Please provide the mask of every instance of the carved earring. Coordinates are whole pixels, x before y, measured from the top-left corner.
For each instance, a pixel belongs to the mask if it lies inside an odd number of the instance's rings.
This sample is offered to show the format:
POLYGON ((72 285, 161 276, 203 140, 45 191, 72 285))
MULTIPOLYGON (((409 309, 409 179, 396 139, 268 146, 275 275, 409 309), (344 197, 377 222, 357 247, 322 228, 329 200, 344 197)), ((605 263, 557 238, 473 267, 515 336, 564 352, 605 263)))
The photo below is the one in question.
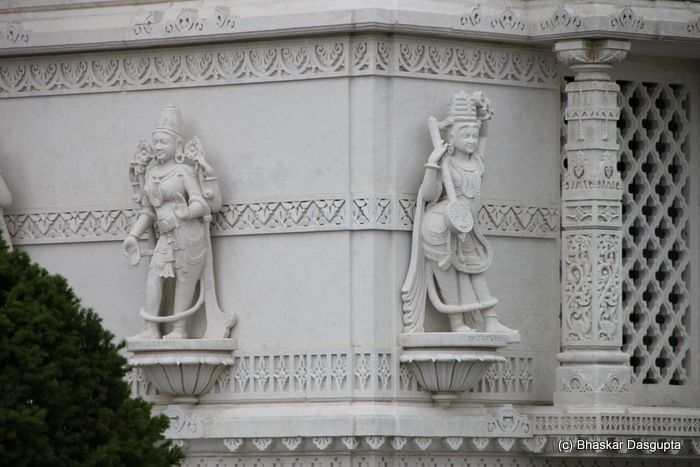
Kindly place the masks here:
POLYGON ((183 163, 185 158, 185 154, 182 148, 178 148, 176 151, 175 158, 176 163, 181 164, 183 163))
POLYGON ((446 154, 447 156, 451 156, 454 154, 455 150, 454 145, 451 143, 449 143, 447 149, 446 154))

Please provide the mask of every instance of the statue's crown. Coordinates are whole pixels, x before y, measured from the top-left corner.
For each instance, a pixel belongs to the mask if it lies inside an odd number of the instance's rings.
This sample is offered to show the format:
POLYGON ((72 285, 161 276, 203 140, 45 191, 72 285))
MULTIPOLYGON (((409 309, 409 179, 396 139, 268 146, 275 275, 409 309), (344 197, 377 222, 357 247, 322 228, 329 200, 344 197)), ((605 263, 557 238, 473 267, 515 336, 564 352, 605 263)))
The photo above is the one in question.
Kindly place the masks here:
POLYGON ((454 95, 448 110, 448 114, 447 119, 453 123, 462 122, 469 122, 480 123, 480 121, 477 117, 477 111, 476 104, 472 96, 468 95, 463 91, 461 91, 454 95))
POLYGON ((184 126, 182 117, 180 111, 174 105, 170 104, 162 110, 157 123, 153 131, 164 131, 172 133, 184 139, 184 126))

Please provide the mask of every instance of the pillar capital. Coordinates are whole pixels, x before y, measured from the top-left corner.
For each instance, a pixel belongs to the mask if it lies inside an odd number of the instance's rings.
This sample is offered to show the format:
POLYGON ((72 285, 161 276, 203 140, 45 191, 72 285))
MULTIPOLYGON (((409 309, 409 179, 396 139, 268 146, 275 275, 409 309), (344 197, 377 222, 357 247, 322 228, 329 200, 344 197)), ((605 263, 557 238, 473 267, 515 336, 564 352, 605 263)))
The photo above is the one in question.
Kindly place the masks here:
POLYGON ((577 39, 573 40, 565 40, 557 42, 553 48, 559 61, 569 66, 578 73, 577 80, 594 79, 600 79, 600 77, 588 75, 597 72, 604 73, 615 64, 623 61, 630 49, 631 45, 629 41, 609 39, 600 39, 596 40, 584 39, 577 39))

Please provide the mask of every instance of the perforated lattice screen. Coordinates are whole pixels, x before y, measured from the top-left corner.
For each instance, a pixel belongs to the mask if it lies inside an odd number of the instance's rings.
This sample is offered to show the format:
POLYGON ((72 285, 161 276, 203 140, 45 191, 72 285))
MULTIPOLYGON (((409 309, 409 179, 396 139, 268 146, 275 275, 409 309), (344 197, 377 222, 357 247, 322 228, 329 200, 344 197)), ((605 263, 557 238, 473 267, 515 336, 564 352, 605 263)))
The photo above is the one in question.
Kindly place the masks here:
POLYGON ((623 328, 623 349, 630 353, 634 382, 680 385, 688 382, 690 340, 688 332, 690 323, 690 302, 689 207, 690 174, 689 163, 689 95, 686 86, 645 82, 619 81, 621 116, 618 123, 620 150, 618 166, 623 178, 623 316, 629 317, 623 328))
MULTIPOLYGON (((649 82, 617 81, 621 88, 619 99, 621 115, 618 125, 618 138, 620 149, 618 168, 623 178, 623 316, 627 318, 623 326, 623 349, 631 355, 632 377, 635 383, 683 385, 689 381, 690 327, 690 287, 689 222, 690 163, 689 159, 690 101, 687 86, 649 82)), ((562 117, 562 148, 566 141, 565 122, 562 117)), ((562 93, 562 116, 567 100, 562 93)), ((568 162, 562 158, 562 175, 568 162)), ((573 79, 566 76, 563 85, 573 79)))

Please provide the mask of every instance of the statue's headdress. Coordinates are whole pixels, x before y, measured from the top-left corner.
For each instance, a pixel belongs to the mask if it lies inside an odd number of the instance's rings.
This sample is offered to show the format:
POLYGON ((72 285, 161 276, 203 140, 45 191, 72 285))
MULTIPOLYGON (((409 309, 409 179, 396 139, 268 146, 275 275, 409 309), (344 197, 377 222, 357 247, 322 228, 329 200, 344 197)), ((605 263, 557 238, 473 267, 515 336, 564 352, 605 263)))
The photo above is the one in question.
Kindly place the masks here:
POLYGON ((477 113, 476 104, 472 96, 468 96, 464 91, 461 91, 454 95, 448 110, 448 114, 447 118, 452 124, 460 122, 474 123, 475 124, 480 125, 480 121, 477 117, 477 113))
POLYGON ((461 91, 451 97, 452 98, 446 119, 439 124, 440 130, 458 123, 463 123, 480 126, 482 121, 491 118, 490 102, 484 98, 482 93, 478 92, 471 95, 461 91))
POLYGON ((160 131, 165 131, 183 139, 184 139, 184 126, 182 117, 180 111, 174 105, 170 104, 162 110, 155 128, 154 128, 153 132, 160 131))

